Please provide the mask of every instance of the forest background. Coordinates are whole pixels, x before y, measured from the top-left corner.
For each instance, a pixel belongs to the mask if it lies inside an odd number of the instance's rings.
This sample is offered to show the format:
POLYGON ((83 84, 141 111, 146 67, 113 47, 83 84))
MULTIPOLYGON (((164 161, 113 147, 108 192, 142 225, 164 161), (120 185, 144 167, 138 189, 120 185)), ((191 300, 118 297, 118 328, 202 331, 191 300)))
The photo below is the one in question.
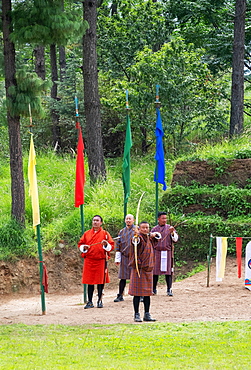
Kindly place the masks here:
MULTIPOLYGON (((197 1, 63 1, 28 0, 24 1, 2 1, 4 57, 2 63, 0 123, 1 151, 0 157, 1 165, 0 259, 13 258, 36 253, 36 242, 31 224, 32 214, 28 193, 27 168, 30 133, 32 129, 37 155, 37 167, 43 246, 45 250, 51 249, 60 254, 60 246, 75 246, 80 234, 79 210, 74 207, 75 155, 77 136, 74 97, 78 95, 80 121, 82 126, 86 150, 85 225, 88 229, 92 214, 100 213, 104 216, 105 227, 114 235, 123 225, 123 195, 121 172, 125 133, 126 100, 125 90, 129 91, 130 116, 133 141, 131 171, 131 196, 129 202, 129 211, 135 214, 136 204, 142 190, 146 192, 141 212, 144 219, 154 222, 154 201, 155 185, 153 181, 155 145, 155 114, 156 84, 160 85, 161 115, 165 134, 164 141, 167 181, 170 186, 174 165, 182 159, 190 160, 201 159, 213 161, 218 172, 227 170, 226 161, 238 158, 250 158, 250 27, 250 1, 197 1), (234 77, 235 28, 238 19, 244 32, 243 44, 239 43, 239 55, 244 54, 237 75, 242 78, 236 85, 234 77)), ((248 217, 250 200, 233 184, 227 191, 235 199, 227 220, 218 215, 206 216, 201 213, 186 215, 187 223, 179 230, 190 237, 185 251, 193 258, 205 257, 205 246, 201 246, 201 235, 208 239, 212 229, 227 234, 235 227, 244 235, 249 235, 250 221, 248 217)), ((183 220, 182 208, 173 205, 170 212, 173 223, 183 220)), ((246 183, 244 191, 250 196, 250 182, 246 183)), ((201 191, 198 184, 193 184, 194 193, 201 191)), ((169 185, 167 193, 172 191, 169 185)))

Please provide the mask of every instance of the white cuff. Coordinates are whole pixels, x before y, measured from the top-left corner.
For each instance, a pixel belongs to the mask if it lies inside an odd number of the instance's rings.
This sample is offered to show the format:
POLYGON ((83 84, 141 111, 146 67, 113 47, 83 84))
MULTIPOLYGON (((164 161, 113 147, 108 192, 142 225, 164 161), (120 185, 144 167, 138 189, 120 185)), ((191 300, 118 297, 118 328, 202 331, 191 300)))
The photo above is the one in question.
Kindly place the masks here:
POLYGON ((178 238, 178 235, 174 230, 173 234, 175 235, 171 235, 173 241, 176 242, 177 242, 178 238))
POLYGON ((87 245, 80 245, 80 247, 79 248, 82 253, 86 253, 88 249, 84 250, 84 247, 87 245))
POLYGON ((107 252, 111 251, 112 247, 107 241, 107 244, 105 245, 103 245, 103 250, 104 248, 107 252))
POLYGON ((113 262, 117 263, 121 263, 121 252, 120 251, 116 251, 115 256, 115 261, 113 262))

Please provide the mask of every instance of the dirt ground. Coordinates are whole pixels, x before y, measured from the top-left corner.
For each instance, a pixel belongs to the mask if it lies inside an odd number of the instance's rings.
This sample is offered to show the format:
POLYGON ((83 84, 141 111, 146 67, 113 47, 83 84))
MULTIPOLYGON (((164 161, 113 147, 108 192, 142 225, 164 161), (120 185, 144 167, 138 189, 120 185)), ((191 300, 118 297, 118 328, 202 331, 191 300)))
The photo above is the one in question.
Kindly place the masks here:
MULTIPOLYGON (((207 288, 207 270, 173 284, 174 297, 168 297, 164 285, 158 285, 158 294, 152 297, 150 311, 153 317, 159 322, 172 322, 176 323, 198 321, 210 321, 251 320, 251 292, 244 287, 244 262, 243 260, 242 278, 238 279, 236 262, 235 258, 227 258, 225 277, 221 283, 215 281, 215 265, 214 260, 211 267, 209 286, 207 288)), ((71 294, 63 292, 57 293, 49 293, 45 295, 46 314, 42 315, 40 294, 28 294, 2 295, 0 306, 0 325, 22 323, 30 325, 43 324, 63 324, 67 325, 133 323, 133 314, 132 297, 127 294, 127 285, 124 302, 114 303, 113 301, 117 293, 117 284, 113 283, 106 286, 103 299, 104 307, 85 310, 83 302, 83 289, 81 285, 71 294)), ((143 315, 143 302, 140 306, 141 315, 143 315)))

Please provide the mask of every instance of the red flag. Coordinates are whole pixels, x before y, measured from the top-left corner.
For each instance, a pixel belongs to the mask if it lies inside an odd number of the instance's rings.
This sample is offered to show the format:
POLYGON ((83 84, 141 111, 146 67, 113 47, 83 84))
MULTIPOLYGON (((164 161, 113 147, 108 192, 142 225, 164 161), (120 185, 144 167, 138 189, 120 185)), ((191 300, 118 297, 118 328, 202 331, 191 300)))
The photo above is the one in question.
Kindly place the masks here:
POLYGON ((84 146, 81 128, 79 125, 79 132, 77 149, 76 168, 75 192, 75 207, 79 207, 80 205, 84 204, 84 185, 85 181, 84 162, 84 146))
POLYGON ((241 266, 242 250, 242 237, 236 237, 236 252, 237 262, 237 266, 238 278, 241 278, 241 266))

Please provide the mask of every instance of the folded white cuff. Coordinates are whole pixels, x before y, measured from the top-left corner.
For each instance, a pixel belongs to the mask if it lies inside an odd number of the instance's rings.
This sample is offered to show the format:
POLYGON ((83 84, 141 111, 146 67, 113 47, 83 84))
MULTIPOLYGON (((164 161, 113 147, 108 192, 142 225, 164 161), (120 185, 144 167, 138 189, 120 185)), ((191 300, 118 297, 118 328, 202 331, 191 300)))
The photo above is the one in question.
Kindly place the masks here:
POLYGON ((79 248, 82 253, 86 253, 88 249, 84 250, 84 247, 88 245, 80 245, 80 247, 79 248))
POLYGON ((176 242, 177 242, 178 238, 178 235, 174 230, 173 235, 171 235, 173 241, 176 242))
POLYGON ((111 251, 112 247, 107 241, 107 244, 105 245, 103 245, 103 250, 104 248, 107 252, 111 251))
POLYGON ((115 256, 115 263, 120 263, 121 261, 121 252, 120 251, 116 251, 115 256))

